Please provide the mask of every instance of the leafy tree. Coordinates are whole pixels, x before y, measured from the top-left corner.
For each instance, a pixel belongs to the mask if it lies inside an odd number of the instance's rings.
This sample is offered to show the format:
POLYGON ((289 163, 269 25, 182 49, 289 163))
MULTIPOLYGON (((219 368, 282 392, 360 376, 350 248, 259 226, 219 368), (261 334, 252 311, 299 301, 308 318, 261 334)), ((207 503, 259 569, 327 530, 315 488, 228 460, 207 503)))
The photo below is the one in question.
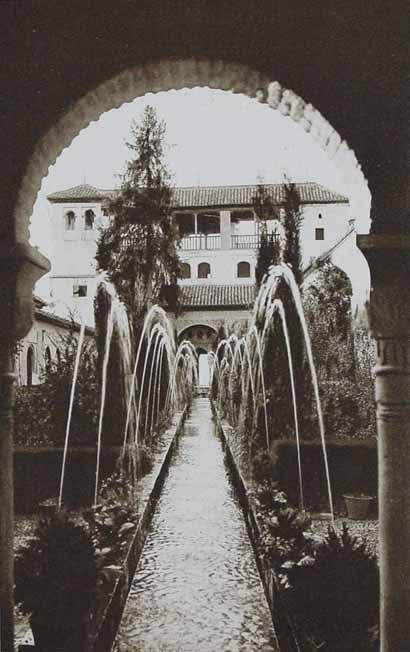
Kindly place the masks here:
POLYGON ((352 291, 350 282, 346 274, 328 260, 319 264, 310 283, 304 293, 304 310, 308 322, 315 362, 318 375, 327 433, 336 436, 354 436, 360 427, 359 396, 368 396, 371 383, 366 391, 365 382, 358 384, 357 379, 351 318, 351 299, 352 291))
POLYGON ((134 327, 134 336, 137 340, 143 317, 152 304, 161 302, 171 309, 176 309, 176 288, 179 265, 176 247, 178 232, 171 218, 171 199, 170 174, 164 161, 166 124, 158 118, 153 107, 147 105, 140 124, 134 120, 131 126, 131 140, 127 145, 132 155, 126 166, 119 192, 108 202, 107 211, 111 218, 109 226, 100 233, 96 258, 99 268, 106 271, 110 280, 114 284, 121 299, 127 307, 134 327))

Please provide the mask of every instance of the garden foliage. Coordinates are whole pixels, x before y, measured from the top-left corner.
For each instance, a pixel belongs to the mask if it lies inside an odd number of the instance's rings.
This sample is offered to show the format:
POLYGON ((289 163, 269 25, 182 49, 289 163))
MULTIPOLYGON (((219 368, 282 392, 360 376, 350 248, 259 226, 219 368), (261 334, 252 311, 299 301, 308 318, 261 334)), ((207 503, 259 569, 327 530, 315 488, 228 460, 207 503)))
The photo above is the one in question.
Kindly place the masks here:
MULTIPOLYGON (((52 362, 44 369, 41 384, 31 387, 21 387, 17 390, 14 414, 15 424, 15 444, 22 446, 64 446, 71 388, 78 342, 78 338, 73 328, 70 333, 60 338, 59 347, 61 352, 60 359, 52 362)), ((70 442, 71 446, 95 445, 99 399, 99 385, 97 375, 96 351, 92 340, 84 342, 81 356, 70 430, 70 442)))
POLYGON ((350 534, 347 525, 343 525, 341 534, 337 534, 333 528, 329 527, 327 537, 323 538, 313 533, 309 515, 290 506, 285 493, 281 491, 271 482, 265 481, 259 484, 248 494, 260 527, 260 555, 265 565, 273 569, 279 581, 280 594, 297 632, 299 643, 303 652, 322 650, 329 652, 371 652, 375 650, 374 639, 378 629, 379 589, 379 575, 376 559, 368 550, 365 542, 350 534))
POLYGON ((317 268, 304 291, 303 296, 304 311, 308 322, 314 358, 318 375, 327 436, 345 438, 375 436, 374 408, 372 367, 374 363, 372 356, 372 344, 366 330, 359 324, 353 324, 351 313, 351 286, 347 276, 330 262, 323 262, 317 268))
POLYGON ((15 563, 16 603, 20 605, 23 612, 33 617, 37 623, 51 624, 55 629, 66 630, 78 627, 84 623, 97 591, 98 575, 98 567, 95 549, 90 532, 84 527, 64 514, 59 514, 51 518, 41 519, 33 537, 18 555, 15 563))

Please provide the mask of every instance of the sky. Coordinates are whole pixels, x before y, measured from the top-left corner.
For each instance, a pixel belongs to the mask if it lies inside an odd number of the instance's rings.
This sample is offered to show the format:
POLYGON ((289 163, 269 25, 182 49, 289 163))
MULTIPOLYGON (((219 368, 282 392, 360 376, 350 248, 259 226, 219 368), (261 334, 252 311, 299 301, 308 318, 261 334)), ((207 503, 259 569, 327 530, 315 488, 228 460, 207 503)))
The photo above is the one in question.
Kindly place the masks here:
POLYGON ((344 194, 348 191, 336 169, 309 135, 297 123, 249 97, 224 91, 196 88, 150 94, 105 113, 95 122, 81 132, 61 154, 44 179, 33 212, 31 223, 31 242, 47 255, 51 255, 49 205, 45 197, 50 193, 85 183, 101 188, 109 189, 120 185, 119 175, 123 172, 130 153, 125 144, 129 138, 132 118, 138 120, 147 104, 155 106, 158 116, 166 122, 167 160, 174 186, 253 184, 260 178, 267 183, 282 183, 285 174, 292 182, 315 181, 344 194))

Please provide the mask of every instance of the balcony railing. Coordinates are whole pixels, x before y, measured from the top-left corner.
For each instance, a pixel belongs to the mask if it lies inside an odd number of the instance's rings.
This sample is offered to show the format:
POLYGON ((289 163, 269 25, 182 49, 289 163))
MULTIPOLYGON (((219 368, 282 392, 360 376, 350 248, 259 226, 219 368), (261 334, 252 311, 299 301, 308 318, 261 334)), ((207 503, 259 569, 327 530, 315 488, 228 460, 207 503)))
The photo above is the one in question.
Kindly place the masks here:
POLYGON ((255 234, 256 235, 231 235, 231 247, 234 249, 241 249, 258 248, 260 240, 260 236, 255 234))
MULTIPOLYGON (((209 250, 217 250, 221 249, 221 234, 215 234, 211 235, 203 234, 194 234, 180 239, 180 249, 184 251, 209 250)), ((259 247, 260 243, 260 234, 254 234, 250 235, 231 235, 231 249, 255 249, 259 247)), ((121 250, 123 251, 135 246, 136 240, 136 236, 128 236, 123 238, 121 245, 121 250)), ((279 237, 278 234, 269 234, 269 238, 273 237, 277 241, 279 237)))
MULTIPOLYGON (((250 235, 231 235, 231 249, 255 249, 259 247, 261 238, 260 234, 254 234, 250 235)), ((272 238, 277 242, 279 238, 279 235, 275 233, 276 234, 268 234, 269 239, 272 238)))
POLYGON ((195 234, 182 238, 181 243, 181 249, 186 251, 191 250, 215 250, 221 248, 221 238, 220 234, 211 235, 203 234, 195 234))

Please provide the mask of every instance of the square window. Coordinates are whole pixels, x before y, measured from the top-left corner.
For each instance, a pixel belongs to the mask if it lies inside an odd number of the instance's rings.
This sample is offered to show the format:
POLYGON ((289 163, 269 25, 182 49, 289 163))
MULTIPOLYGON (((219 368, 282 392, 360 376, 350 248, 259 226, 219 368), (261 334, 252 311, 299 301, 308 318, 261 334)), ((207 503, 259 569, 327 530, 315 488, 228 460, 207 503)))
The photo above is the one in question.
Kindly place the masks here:
POLYGON ((87 285, 83 285, 75 284, 73 286, 73 296, 82 297, 86 297, 87 295, 87 285))
POLYGON ((315 229, 315 239, 318 240, 322 240, 322 242, 325 238, 324 233, 324 228, 320 227, 315 229))

